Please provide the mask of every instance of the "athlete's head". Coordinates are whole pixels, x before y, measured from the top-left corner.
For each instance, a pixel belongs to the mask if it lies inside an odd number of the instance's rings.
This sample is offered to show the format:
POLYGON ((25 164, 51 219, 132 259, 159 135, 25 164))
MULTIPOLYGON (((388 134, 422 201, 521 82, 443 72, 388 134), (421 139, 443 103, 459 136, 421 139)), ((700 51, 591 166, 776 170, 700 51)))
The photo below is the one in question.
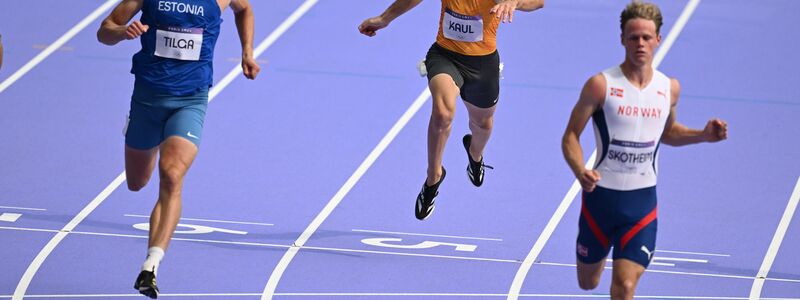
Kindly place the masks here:
POLYGON ((660 31, 662 23, 662 16, 659 8, 655 4, 642 2, 638 0, 634 0, 623 10, 620 17, 621 37, 621 41, 626 49, 626 60, 638 65, 651 63, 654 52, 661 40, 660 31))

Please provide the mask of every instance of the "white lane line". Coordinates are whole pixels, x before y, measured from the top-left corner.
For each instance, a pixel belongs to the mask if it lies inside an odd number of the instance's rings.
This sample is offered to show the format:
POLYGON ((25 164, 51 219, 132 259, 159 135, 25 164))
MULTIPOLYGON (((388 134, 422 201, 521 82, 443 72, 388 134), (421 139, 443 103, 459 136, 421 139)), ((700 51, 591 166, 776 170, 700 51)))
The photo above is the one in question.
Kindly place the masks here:
POLYGON ((121 0, 109 0, 96 9, 54 42, 46 48, 22 67, 15 72, 0 84, 0 93, 1 93, 50 55, 62 46, 86 27, 93 22, 108 10, 121 0))
MULTIPOLYGON (((575 180, 565 196, 537 240, 527 256, 523 261, 514 278, 511 286, 509 290, 508 299, 518 299, 522 285, 530 269, 533 265, 560 221, 563 217, 573 200, 577 195, 581 188, 579 182, 575 180)), ((588 168, 594 165, 597 153, 594 151, 585 165, 588 168)))
POLYGON ((729 257, 732 255, 726 254, 707 253, 699 252, 678 251, 668 250, 664 250, 658 249, 654 252, 656 253, 660 253, 662 252, 667 253, 684 254, 695 255, 710 256, 725 257, 729 257))
MULTIPOLYGON (((307 0, 300 6, 275 29, 254 50, 254 57, 256 59, 271 46, 275 43, 274 42, 293 26, 306 12, 318 2, 318 0, 307 0)), ((239 64, 231 70, 226 76, 217 83, 217 86, 226 86, 232 82, 232 80, 242 73, 241 63, 239 64)), ((218 93, 221 92, 222 88, 209 90, 209 98, 215 98, 218 93)))
POLYGON ((56 233, 60 231, 61 230, 51 229, 42 229, 32 228, 12 227, 0 226, 0 230, 11 230, 26 231, 41 232, 56 233))
POLYGON ((37 255, 28 267, 18 283, 15 289, 12 299, 17 300, 22 300, 33 277, 44 261, 54 249, 66 236, 72 230, 84 219, 125 180, 124 172, 119 175, 85 207, 67 224, 47 243, 37 255))
MULTIPOLYGON (((490 262, 513 263, 519 263, 519 260, 475 257, 458 256, 429 254, 413 253, 403 252, 381 251, 369 250, 355 249, 337 248, 325 247, 303 246, 302 249, 313 250, 333 251, 338 252, 366 253, 375 254, 406 256, 418 257, 439 258, 461 260, 483 261, 490 262)), ((292 248, 297 248, 293 246, 292 248)))
MULTIPOLYGON (((15 289, 13 300, 22 300, 23 297, 33 277, 43 262, 66 235, 84 219, 116 189, 125 179, 125 173, 123 170, 111 184, 110 184, 91 202, 68 224, 50 240, 31 263, 15 289)), ((254 51, 254 57, 257 58, 279 37, 304 14, 310 2, 312 6, 318 0, 307 0, 300 8, 291 15, 263 41, 259 45, 254 51)), ((231 83, 234 77, 242 72, 241 66, 237 65, 219 82, 209 91, 209 103, 226 87, 231 83)), ((110 3, 118 0, 109 0, 110 3)))
MULTIPOLYGON (((336 293, 314 292, 291 292, 287 293, 276 293, 275 296, 296 297, 424 297, 428 298, 433 297, 462 297, 469 298, 478 297, 482 298, 489 297, 507 297, 507 294, 495 293, 354 293, 346 293, 342 292, 336 293)), ((41 295, 28 295, 27 298, 140 298, 141 294, 57 294, 47 295, 43 294, 41 295)), ((650 295, 637 295, 636 299, 681 299, 704 300, 745 300, 749 299, 745 297, 705 296, 687 296, 665 295, 658 296, 650 295)), ((211 297, 215 298, 224 297, 252 297, 262 295, 259 293, 185 293, 181 294, 159 293, 160 296, 167 297, 211 297)), ((609 295, 587 294, 521 294, 520 297, 533 298, 601 298, 608 299, 609 295)), ((761 298, 765 300, 800 300, 800 298, 761 298)), ((0 295, 0 298, 8 298, 11 296, 0 295)))
POLYGON ((461 236, 443 235, 432 234, 414 233, 398 232, 390 231, 367 230, 357 229, 352 229, 353 232, 376 233, 381 233, 401 235, 419 236, 440 237, 460 239, 478 240, 493 241, 504 241, 501 239, 492 238, 472 237, 461 236))
MULTIPOLYGON (((518 270, 512 282, 509 292, 508 300, 514 300, 518 299, 520 291, 528 272, 539 255, 568 208, 581 188, 579 183, 576 179, 557 209, 518 270)), ((701 0, 690 0, 686 6, 656 53, 652 64, 653 68, 657 68, 660 64, 686 24, 695 10, 701 0)), ((586 164, 587 168, 591 167, 594 163, 597 153, 595 148, 586 164)))
MULTIPOLYGON (((504 263, 521 263, 517 260, 493 258, 437 255, 401 252, 379 251, 339 248, 315 247, 306 246, 300 248, 304 249, 335 252, 367 253, 374 254, 391 255, 434 258, 493 262, 504 263)), ((196 239, 186 238, 175 238, 174 236, 173 241, 193 242, 202 243, 235 245, 259 247, 284 248, 289 248, 294 247, 289 245, 248 242, 239 242, 219 240, 196 239)), ((673 271, 668 271, 648 269, 646 272, 653 273, 664 273, 668 274, 711 277, 734 279, 754 280, 756 277, 732 275, 700 273, 673 271)), ((114 237, 120 237, 142 239, 148 239, 146 235, 119 234, 109 233, 72 231, 71 234, 84 235, 114 237)), ((30 228, 8 227, 0 226, 0 230, 10 230, 44 232, 59 232, 59 230, 30 228)), ((537 265, 574 268, 577 266, 573 263, 536 262, 537 265)), ((796 279, 767 278, 766 281, 774 281, 796 283, 800 283, 800 280, 796 279)), ((611 269, 611 267, 606 267, 606 269, 611 269)), ((280 295, 279 292, 274 295, 280 295)))
POLYGON ((16 222, 22 215, 23 214, 15 213, 0 213, 0 222, 16 222))
POLYGON ((769 272, 783 240, 786 232, 800 200, 800 177, 798 180, 788 203, 764 258, 764 259, 751 288, 750 297, 751 300, 760 299, 762 289, 766 278, 769 272))
POLYGON ((46 211, 46 209, 38 208, 21 207, 5 206, 0 206, 0 209, 10 209, 21 210, 40 211, 46 211))
POLYGON ((303 232, 296 240, 293 245, 283 256, 271 274, 265 287, 261 299, 263 300, 270 299, 274 296, 277 285, 285 270, 299 250, 308 240, 352 188, 360 179, 399 133, 427 100, 431 95, 427 87, 426 87, 376 146, 332 198, 303 232))
POLYGON ((708 263, 708 260, 700 259, 691 259, 683 258, 663 257, 653 257, 653 261, 673 261, 682 262, 703 263, 708 263))
MULTIPOLYGON (((249 222, 239 221, 218 220, 210 219, 188 218, 182 218, 178 219, 180 220, 193 221, 197 221, 217 223, 235 224, 250 225, 270 226, 274 226, 274 224, 268 223, 249 222)), ((122 215, 128 217, 145 218, 149 219, 151 217, 147 215, 127 214, 122 215)))

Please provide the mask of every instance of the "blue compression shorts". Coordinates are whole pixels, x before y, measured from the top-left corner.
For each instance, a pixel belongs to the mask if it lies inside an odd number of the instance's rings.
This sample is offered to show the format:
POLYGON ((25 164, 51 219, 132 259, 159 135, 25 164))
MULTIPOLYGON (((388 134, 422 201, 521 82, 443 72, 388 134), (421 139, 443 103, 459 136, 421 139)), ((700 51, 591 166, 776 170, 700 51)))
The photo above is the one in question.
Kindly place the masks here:
POLYGON ((169 137, 178 136, 187 139, 199 147, 202 135, 204 120, 208 103, 208 87, 203 88, 191 94, 183 96, 176 96, 154 91, 140 84, 136 84, 133 92, 127 126, 125 132, 125 144, 132 148, 142 150, 151 149, 158 146, 169 137))

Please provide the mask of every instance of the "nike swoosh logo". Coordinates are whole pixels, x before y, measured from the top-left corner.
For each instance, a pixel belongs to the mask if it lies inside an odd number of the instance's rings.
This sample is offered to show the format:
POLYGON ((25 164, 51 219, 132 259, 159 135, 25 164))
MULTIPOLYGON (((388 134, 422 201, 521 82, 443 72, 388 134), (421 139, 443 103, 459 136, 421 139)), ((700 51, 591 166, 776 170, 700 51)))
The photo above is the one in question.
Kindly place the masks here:
POLYGON ((189 131, 188 133, 187 131, 187 136, 197 139, 198 139, 198 137, 194 135, 189 131))

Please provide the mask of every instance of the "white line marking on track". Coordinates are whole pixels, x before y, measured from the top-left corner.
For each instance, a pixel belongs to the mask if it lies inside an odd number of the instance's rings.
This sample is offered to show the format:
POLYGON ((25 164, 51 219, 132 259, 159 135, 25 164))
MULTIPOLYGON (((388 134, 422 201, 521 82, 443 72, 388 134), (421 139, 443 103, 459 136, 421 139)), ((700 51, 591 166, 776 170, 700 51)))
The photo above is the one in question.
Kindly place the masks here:
POLYGON ((777 228, 760 268, 752 285, 749 299, 753 300, 760 299, 763 286, 766 278, 769 272, 783 240, 786 232, 800 201, 800 179, 799 177, 788 203, 777 228))
MULTIPOLYGON (((424 297, 428 298, 435 297, 463 297, 467 298, 478 297, 507 297, 507 294, 493 293, 348 293, 344 292, 334 293, 316 292, 316 293, 291 292, 287 293, 275 293, 275 296, 296 297, 424 297)), ((28 295, 27 298, 110 298, 114 297, 119 298, 140 298, 141 294, 56 294, 48 295, 43 294, 39 295, 28 295)), ((746 300, 749 298, 743 297, 703 296, 686 296, 664 295, 660 296, 636 295, 636 299, 681 299, 704 300, 746 300)), ((159 296, 168 297, 211 297, 215 298, 224 297, 250 297, 262 295, 259 293, 185 293, 181 294, 159 293, 159 296)), ((607 299, 610 295, 584 294, 521 294, 520 297, 533 298, 602 298, 607 299)), ((761 298, 765 300, 800 300, 800 298, 761 298)), ((8 298, 11 296, 0 295, 0 298, 8 298)))
MULTIPOLYGON (((92 201, 59 232, 49 241, 34 259, 19 282, 14 293, 13 300, 22 300, 29 285, 33 277, 43 262, 66 235, 71 231, 114 191, 118 188, 125 179, 125 172, 123 171, 92 201)), ((254 56, 256 59, 299 19, 310 7, 309 2, 312 6, 318 0, 308 0, 282 23, 263 41, 258 46, 254 51, 254 56)), ((209 94, 209 102, 211 102, 223 89, 229 85, 236 76, 242 72, 241 65, 237 65, 219 82, 210 89, 209 94)), ((115 2, 119 0, 110 0, 106 4, 115 2)), ((98 9, 97 14, 102 14, 103 10, 98 9)), ((93 18, 86 23, 93 21, 93 18)), ((58 41, 52 45, 56 45, 58 41)))
MULTIPOLYGON (((451 256, 401 252, 379 251, 356 249, 317 247, 306 246, 302 249, 337 252, 367 253, 374 254, 406 256, 447 259, 480 261, 504 263, 522 263, 518 260, 478 257, 451 256)), ((259 247, 286 248, 291 248, 294 246, 288 245, 263 243, 200 239, 182 238, 172 238, 173 241, 191 242, 217 244, 237 245, 259 247)), ((735 279, 754 280, 756 277, 732 275, 668 271, 648 269, 646 272, 655 273, 662 273, 680 275, 700 276, 735 279)), ((142 239, 146 239, 149 237, 145 235, 121 234, 77 231, 72 231, 70 234, 112 237, 118 237, 142 239)), ((7 230, 28 231, 56 233, 61 230, 12 227, 8 227, 0 226, 0 230, 7 230)), ((544 262, 536 262, 537 265, 575 268, 575 264, 566 263, 544 262)), ((766 278, 767 281, 774 281, 796 283, 800 283, 799 279, 766 278)), ((611 269, 611 267, 606 267, 606 269, 611 269)))
POLYGON ((461 236, 443 235, 434 234, 414 233, 398 232, 388 231, 368 230, 356 229, 352 229, 353 232, 376 233, 381 233, 402 235, 419 236, 440 237, 462 239, 476 240, 497 241, 504 241, 501 239, 492 238, 472 237, 461 236))
POLYGON ((10 209, 21 210, 40 211, 46 211, 46 209, 38 208, 19 207, 7 206, 0 206, 0 209, 10 209))
POLYGON ((60 37, 27 63, 15 72, 0 84, 0 93, 1 93, 50 55, 57 50, 86 27, 91 24, 104 13, 121 0, 109 0, 96 9, 77 24, 60 37))
POLYGON ((726 254, 719 254, 711 253, 695 252, 681 251, 665 250, 657 249, 656 248, 655 253, 660 253, 662 252, 667 253, 684 254, 697 255, 710 256, 725 257, 729 257, 732 255, 726 254))
MULTIPOLYGON (((217 223, 236 224, 249 225, 272 226, 275 224, 267 223, 249 222, 239 221, 217 220, 209 219, 187 218, 182 217, 178 220, 195 221, 210 222, 217 223)), ((128 214, 124 214, 123 216, 130 217, 145 218, 149 219, 151 217, 147 215, 128 214)))
POLYGON ((18 283, 14 293, 12 299, 17 300, 22 300, 29 285, 33 277, 43 262, 55 248, 66 236, 72 230, 84 219, 125 180, 124 172, 119 175, 85 207, 67 224, 47 243, 37 255, 28 267, 18 283))
POLYGON ((264 300, 270 299, 274 296, 277 285, 283 273, 299 250, 308 240, 352 188, 360 179, 410 120, 428 99, 431 95, 427 87, 426 87, 376 146, 321 211, 296 240, 293 247, 288 250, 281 259, 273 271, 264 289, 261 299, 264 300))
MULTIPOLYGON (((512 282, 509 292, 507 300, 516 300, 519 294, 525 279, 534 262, 539 255, 568 208, 577 195, 581 188, 579 183, 576 179, 548 223, 518 270, 512 282)), ((698 5, 701 0, 690 0, 654 56, 652 67, 657 68, 660 64, 698 5)), ((595 148, 586 164, 587 168, 592 166, 597 155, 597 152, 595 148)))
POLYGON ((0 222, 16 222, 22 215, 23 214, 13 213, 0 213, 0 222))
POLYGON ((672 261, 683 262, 702 263, 708 263, 708 260, 700 259, 696 259, 678 258, 658 256, 657 256, 653 258, 653 261, 672 261))
MULTIPOLYGON (((572 201, 577 195, 581 188, 580 184, 575 180, 565 196, 537 240, 529 253, 524 260, 517 272, 510 287, 508 299, 517 299, 525 278, 547 242, 570 205, 572 201)), ((596 151, 592 153, 586 164, 587 169, 593 165, 596 158, 596 151)))
POLYGON ((0 230, 13 230, 24 231, 43 232, 56 233, 60 231, 61 230, 51 229, 44 229, 30 228, 16 227, 12 227, 0 226, 0 230))

